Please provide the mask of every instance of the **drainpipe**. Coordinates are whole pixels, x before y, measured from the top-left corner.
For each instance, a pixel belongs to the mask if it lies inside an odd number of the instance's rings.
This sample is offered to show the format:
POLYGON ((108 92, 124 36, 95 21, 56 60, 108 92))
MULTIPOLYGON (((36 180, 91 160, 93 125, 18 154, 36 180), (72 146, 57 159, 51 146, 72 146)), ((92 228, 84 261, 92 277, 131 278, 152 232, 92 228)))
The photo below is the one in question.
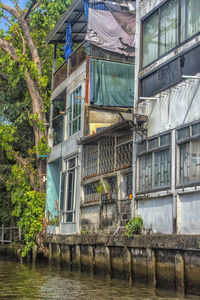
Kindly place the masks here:
MULTIPOLYGON (((48 140, 48 145, 49 147, 53 147, 53 130, 52 126, 53 114, 53 103, 51 99, 50 109, 49 120, 48 140)), ((54 47, 54 52, 53 63, 52 74, 52 78, 51 91, 53 90, 54 82, 54 77, 53 75, 56 69, 56 55, 57 49, 57 45, 55 42, 54 47)))
MULTIPOLYGON (((135 59, 135 69, 134 88, 135 92, 134 93, 134 110, 137 114, 137 110, 138 102, 137 104, 138 94, 138 75, 139 71, 140 51, 140 27, 139 8, 139 0, 136 0, 136 32, 135 59)), ((137 134, 135 130, 133 128, 133 142, 132 161, 132 191, 131 210, 131 217, 135 217, 137 213, 136 210, 136 203, 135 199, 136 189, 136 178, 137 180, 136 165, 137 160, 136 153, 136 140, 137 134)))

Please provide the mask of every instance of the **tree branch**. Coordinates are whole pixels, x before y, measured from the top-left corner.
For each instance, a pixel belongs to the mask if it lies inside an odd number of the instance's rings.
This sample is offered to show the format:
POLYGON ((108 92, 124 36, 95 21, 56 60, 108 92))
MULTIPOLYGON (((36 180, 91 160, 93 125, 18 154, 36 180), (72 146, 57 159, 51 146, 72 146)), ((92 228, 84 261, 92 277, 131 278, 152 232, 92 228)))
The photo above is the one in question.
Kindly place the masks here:
POLYGON ((9 75, 5 73, 1 72, 0 73, 0 77, 7 81, 8 81, 9 77, 9 75))
POLYGON ((29 6, 27 11, 26 12, 24 16, 24 19, 27 19, 31 12, 40 5, 41 1, 40 3, 40 0, 39 1, 35 0, 33 0, 33 1, 30 6, 29 6))
POLYGON ((35 64, 38 70, 39 74, 41 74, 41 67, 40 60, 37 49, 32 39, 30 32, 29 27, 24 17, 23 13, 21 14, 20 14, 13 8, 5 4, 2 4, 4 10, 5 10, 11 14, 16 18, 17 18, 23 31, 23 33, 25 37, 29 48, 32 56, 33 61, 35 64))
POLYGON ((18 62, 18 58, 16 54, 15 48, 5 40, 1 38, 0 39, 0 47, 2 50, 10 55, 16 64, 18 62))
POLYGON ((25 159, 20 156, 13 150, 11 150, 11 151, 14 156, 14 157, 18 163, 20 163, 21 166, 26 170, 28 174, 30 179, 30 183, 33 189, 37 191, 39 191, 39 189, 35 182, 35 177, 31 170, 30 165, 29 167, 29 162, 25 159))
MULTIPOLYGON (((17 30, 19 37, 20 35, 20 37, 22 41, 23 53, 23 57, 25 55, 26 51, 25 45, 25 41, 22 35, 19 31, 17 27, 16 30, 17 30)), ((12 26, 16 25, 10 21, 6 16, 3 16, 4 19, 12 25, 10 26, 12 26)), ((16 37, 16 36, 17 35, 13 36, 14 41, 16 37)), ((13 42, 12 45, 14 42, 13 40, 13 42)))

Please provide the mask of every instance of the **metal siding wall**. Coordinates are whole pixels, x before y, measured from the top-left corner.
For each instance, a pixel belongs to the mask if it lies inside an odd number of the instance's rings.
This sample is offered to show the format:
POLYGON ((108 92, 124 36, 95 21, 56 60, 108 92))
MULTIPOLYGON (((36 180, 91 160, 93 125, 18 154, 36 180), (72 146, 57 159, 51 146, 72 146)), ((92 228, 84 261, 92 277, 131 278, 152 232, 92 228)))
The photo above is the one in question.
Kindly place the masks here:
POLYGON ((183 234, 199 234, 200 232, 200 195, 199 191, 194 193, 187 194, 183 195, 180 195, 180 233, 183 234))
POLYGON ((173 200, 172 197, 165 197, 161 198, 144 200, 138 200, 138 215, 142 217, 144 222, 144 228, 146 229, 150 229, 152 232, 157 233, 171 234, 173 231, 172 209, 172 204, 173 200))

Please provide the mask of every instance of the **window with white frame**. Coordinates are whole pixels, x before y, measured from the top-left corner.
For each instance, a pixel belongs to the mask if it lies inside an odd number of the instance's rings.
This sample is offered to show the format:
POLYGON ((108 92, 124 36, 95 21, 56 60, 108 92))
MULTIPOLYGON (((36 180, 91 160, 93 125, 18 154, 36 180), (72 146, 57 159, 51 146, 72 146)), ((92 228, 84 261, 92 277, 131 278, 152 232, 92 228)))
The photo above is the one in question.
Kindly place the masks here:
POLYGON ((81 91, 82 89, 80 85, 77 89, 70 94, 69 104, 68 121, 68 126, 69 130, 68 132, 69 136, 70 136, 77 132, 81 129, 81 101, 82 103, 81 96, 81 91))
POLYGON ((177 184, 180 185, 191 184, 200 181, 200 122, 198 122, 177 130, 177 144, 178 148, 177 163, 178 163, 177 170, 178 168, 177 184))
POLYGON ((194 35, 200 31, 200 0, 168 0, 163 3, 159 8, 152 12, 152 14, 143 20, 142 24, 143 26, 143 42, 142 46, 143 50, 143 57, 142 61, 143 67, 149 64, 159 58, 159 57, 194 35))
POLYGON ((170 186, 170 154, 171 134, 167 133, 156 137, 151 139, 146 140, 139 143, 138 144, 138 192, 143 192, 153 190, 151 189, 165 188, 170 186))
POLYGON ((65 172, 61 172, 60 185, 60 194, 59 199, 60 207, 60 211, 62 211, 62 223, 71 223, 75 221, 75 208, 76 190, 76 186, 77 170, 76 172, 77 167, 77 163, 78 157, 74 157, 69 159, 66 161, 66 170, 65 172))

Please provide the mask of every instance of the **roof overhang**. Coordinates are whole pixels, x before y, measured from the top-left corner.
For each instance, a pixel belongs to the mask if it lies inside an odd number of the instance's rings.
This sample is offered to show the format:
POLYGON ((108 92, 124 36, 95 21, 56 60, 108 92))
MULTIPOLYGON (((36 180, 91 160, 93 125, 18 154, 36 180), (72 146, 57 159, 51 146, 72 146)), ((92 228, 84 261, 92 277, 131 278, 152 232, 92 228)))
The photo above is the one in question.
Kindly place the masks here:
POLYGON ((74 0, 62 17, 57 23, 53 29, 48 35, 46 39, 46 43, 65 43, 65 39, 67 22, 69 21, 71 22, 72 32, 72 39, 74 43, 78 43, 83 41, 85 38, 86 33, 87 29, 87 21, 86 16, 84 10, 83 0, 74 0))
POLYGON ((122 121, 118 123, 116 123, 110 126, 103 129, 97 133, 93 134, 92 135, 83 137, 77 140, 77 144, 80 145, 84 145, 91 144, 97 141, 100 137, 107 136, 111 134, 111 136, 114 132, 124 130, 132 130, 130 129, 134 126, 132 121, 122 121))

